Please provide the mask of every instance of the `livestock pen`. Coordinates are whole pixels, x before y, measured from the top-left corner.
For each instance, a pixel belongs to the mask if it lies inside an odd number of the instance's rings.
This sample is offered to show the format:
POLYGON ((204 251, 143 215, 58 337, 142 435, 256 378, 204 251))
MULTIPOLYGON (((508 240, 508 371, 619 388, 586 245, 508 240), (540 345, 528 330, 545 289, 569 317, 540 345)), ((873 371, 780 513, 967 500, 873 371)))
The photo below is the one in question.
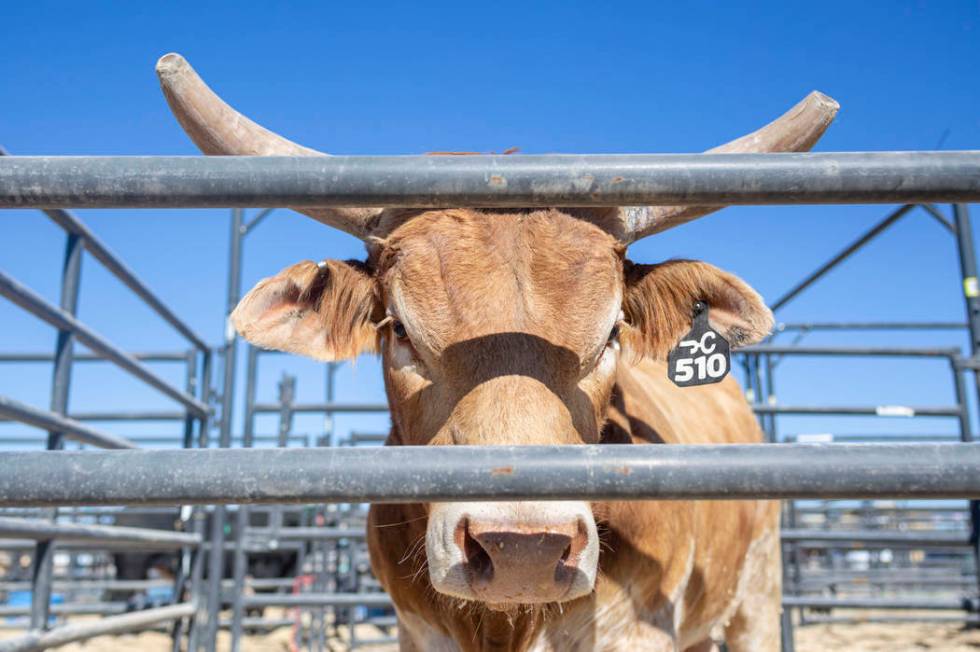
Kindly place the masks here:
POLYGON ((970 152, 645 156, 391 157, 160 159, 0 157, 0 208, 39 208, 67 232, 60 306, 52 305, 8 275, 0 273, 0 294, 57 329, 54 353, 5 352, 0 363, 52 363, 53 379, 49 411, 2 397, 0 415, 47 432, 45 451, 0 451, 0 534, 11 551, 31 551, 30 568, 12 564, 6 590, 29 588, 30 606, 0 606, 26 634, 0 641, 0 650, 35 650, 99 635, 167 626, 174 649, 216 649, 223 627, 233 650, 242 646, 245 632, 290 627, 293 644, 314 649, 390 642, 394 631, 389 600, 369 574, 363 547, 364 503, 432 500, 785 498, 783 649, 794 649, 793 627, 849 618, 852 610, 899 610, 898 618, 978 620, 977 561, 980 448, 974 441, 968 381, 980 368, 980 299, 967 202, 980 201, 980 154, 970 152), (277 206, 522 206, 655 205, 664 204, 902 203, 900 207, 772 304, 776 311, 904 215, 921 211, 955 236, 967 309, 964 323, 845 323, 781 324, 771 341, 738 352, 748 397, 771 443, 751 446, 615 447, 377 449, 378 433, 338 433, 331 418, 347 412, 385 412, 384 403, 336 401, 333 364, 327 367, 322 403, 297 403, 294 379, 281 379, 277 401, 259 402, 259 360, 267 353, 249 346, 246 362, 245 415, 240 435, 233 426, 237 349, 233 331, 219 347, 209 346, 168 309, 69 209, 75 207, 232 207, 227 311, 240 300, 243 239, 277 206), (814 357, 903 358, 948 365, 952 400, 946 405, 789 405, 778 401, 776 370, 785 361, 814 357), (188 341, 188 350, 129 354, 76 319, 80 255, 89 252, 188 341), (67 409, 72 366, 89 362, 114 364, 176 403, 179 410, 75 414, 67 409), (783 339, 820 330, 959 330, 969 335, 969 351, 939 347, 809 347, 783 339), (936 435, 784 433, 779 420, 802 415, 948 420, 954 427, 936 435), (106 549, 178 549, 172 578, 117 580, 106 549), (167 449, 93 428, 87 422, 170 421, 178 427, 167 449), (168 507, 176 527, 152 529, 103 524, 125 515, 124 504, 147 510, 168 507), (165 603, 137 609, 133 601, 84 600, 105 591, 141 594, 165 583, 170 591, 165 603), (256 577, 249 571, 250 558, 290 554, 292 575, 256 577), (318 433, 294 433, 295 414, 319 414, 326 420, 318 433), (175 387, 149 365, 182 364, 185 386, 175 387), (259 414, 279 417, 275 435, 256 433, 259 414), (98 448, 127 450, 65 451, 67 439, 98 448), (59 577, 55 572, 55 552, 72 551, 59 577), (68 621, 85 612, 103 615, 99 620, 68 621), (950 219, 934 202, 955 202, 950 219), (72 601, 52 604, 55 587, 72 601), (278 448, 253 449, 263 437, 278 448), (245 208, 264 208, 247 219, 245 208), (74 354, 76 341, 89 352, 74 354))

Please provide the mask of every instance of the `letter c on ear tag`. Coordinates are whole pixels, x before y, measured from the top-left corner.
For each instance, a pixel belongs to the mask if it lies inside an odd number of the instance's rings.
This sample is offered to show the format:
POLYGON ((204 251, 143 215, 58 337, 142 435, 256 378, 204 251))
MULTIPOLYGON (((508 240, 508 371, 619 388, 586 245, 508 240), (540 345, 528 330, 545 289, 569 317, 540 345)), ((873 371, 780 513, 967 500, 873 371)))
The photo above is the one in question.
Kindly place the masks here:
POLYGON ((668 377, 679 387, 697 386, 721 382, 729 372, 731 367, 729 342, 709 325, 709 308, 706 302, 700 301, 695 304, 692 328, 668 354, 668 377))

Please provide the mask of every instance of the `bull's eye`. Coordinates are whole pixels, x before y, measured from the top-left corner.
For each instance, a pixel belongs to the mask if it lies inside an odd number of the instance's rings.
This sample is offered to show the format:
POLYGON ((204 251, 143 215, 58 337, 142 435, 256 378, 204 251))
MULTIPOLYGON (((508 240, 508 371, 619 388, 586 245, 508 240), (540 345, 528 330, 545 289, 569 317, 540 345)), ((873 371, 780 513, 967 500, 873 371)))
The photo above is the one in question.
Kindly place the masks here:
POLYGON ((607 343, 611 344, 617 341, 620 334, 620 329, 619 324, 615 324, 611 331, 608 338, 607 343))
POLYGON ((397 339, 401 340, 405 340, 408 336, 407 332, 403 323, 397 320, 393 320, 391 328, 393 333, 397 339))

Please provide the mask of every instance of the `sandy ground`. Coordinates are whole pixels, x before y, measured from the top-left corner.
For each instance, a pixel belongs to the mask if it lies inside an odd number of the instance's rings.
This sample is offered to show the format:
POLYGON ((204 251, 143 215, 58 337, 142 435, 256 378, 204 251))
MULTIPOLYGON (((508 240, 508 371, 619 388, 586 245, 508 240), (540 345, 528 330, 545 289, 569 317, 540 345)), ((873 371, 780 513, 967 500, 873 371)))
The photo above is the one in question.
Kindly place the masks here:
MULTIPOLYGON (((796 628, 796 652, 909 652, 926 650, 938 652, 980 652, 980 628, 969 629, 954 623, 864 623, 860 624, 819 624, 796 628)), ((890 616, 900 615, 900 612, 890 612, 890 616)))
MULTIPOLYGON (((145 632, 140 634, 96 637, 85 642, 74 643, 57 648, 61 652, 108 652, 127 651, 150 652, 170 652, 171 641, 170 636, 160 632, 145 632)), ((244 638, 242 644, 242 652, 290 652, 291 629, 283 627, 266 635, 251 635, 244 638)), ((360 626, 357 635, 362 640, 385 635, 373 626, 360 626)), ((219 632, 217 650, 230 650, 230 635, 226 632, 219 632)), ((363 646, 365 650, 376 652, 397 652, 397 646, 388 644, 383 646, 363 646)), ((328 641, 328 650, 347 651, 345 640, 328 641)), ((0 639, 15 637, 23 633, 18 631, 0 630, 0 639)), ((71 621, 77 622, 83 619, 78 618, 71 621)))
MULTIPOLYGON (((980 629, 968 630, 954 624, 909 623, 905 624, 882 624, 864 623, 843 625, 810 625, 798 628, 796 634, 796 652, 896 652, 928 650, 938 652, 980 652, 980 629)), ((113 652, 123 650, 137 650, 141 652, 170 652, 170 638, 162 633, 149 632, 144 634, 99 638, 58 648, 63 652, 113 652)), ((243 652, 289 652, 290 631, 284 628, 264 636, 248 636, 243 642, 243 652)), ((396 646, 387 645, 364 648, 379 652, 395 652, 396 646)), ((229 650, 229 638, 222 632, 218 650, 229 650)), ((363 628, 362 637, 377 635, 377 631, 372 628, 363 628)), ((345 650, 346 646, 341 641, 334 641, 331 650, 345 650)), ((0 639, 16 634, 8 631, 0 631, 0 639)))

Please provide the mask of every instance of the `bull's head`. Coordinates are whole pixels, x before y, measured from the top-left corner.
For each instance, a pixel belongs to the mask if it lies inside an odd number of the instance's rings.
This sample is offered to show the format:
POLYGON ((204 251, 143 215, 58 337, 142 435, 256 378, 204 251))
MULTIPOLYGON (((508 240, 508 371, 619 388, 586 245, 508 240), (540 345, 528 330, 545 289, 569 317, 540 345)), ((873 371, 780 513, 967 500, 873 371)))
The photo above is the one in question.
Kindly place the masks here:
MULTIPOLYGON (((672 261, 656 265, 637 265, 623 257, 628 243, 710 213, 718 207, 655 207, 650 208, 489 210, 305 209, 300 212, 366 241, 367 261, 302 262, 258 283, 233 313, 233 324, 247 341, 329 362, 368 352, 381 353, 393 424, 389 445, 593 444, 601 442, 621 355, 661 359, 691 326, 691 310, 698 300, 710 304, 712 325, 734 345, 756 342, 770 330, 772 316, 759 296, 739 279, 702 262, 672 261)), ((565 601, 591 592, 596 577, 599 547, 595 515, 586 502, 437 504, 427 505, 426 556, 432 586, 442 593, 495 606, 565 601)), ((207 155, 318 155, 251 122, 220 100, 178 55, 166 55, 157 66, 164 92, 181 125, 207 155)), ((815 92, 775 122, 714 152, 805 151, 817 141, 836 113, 836 102, 815 92)))

